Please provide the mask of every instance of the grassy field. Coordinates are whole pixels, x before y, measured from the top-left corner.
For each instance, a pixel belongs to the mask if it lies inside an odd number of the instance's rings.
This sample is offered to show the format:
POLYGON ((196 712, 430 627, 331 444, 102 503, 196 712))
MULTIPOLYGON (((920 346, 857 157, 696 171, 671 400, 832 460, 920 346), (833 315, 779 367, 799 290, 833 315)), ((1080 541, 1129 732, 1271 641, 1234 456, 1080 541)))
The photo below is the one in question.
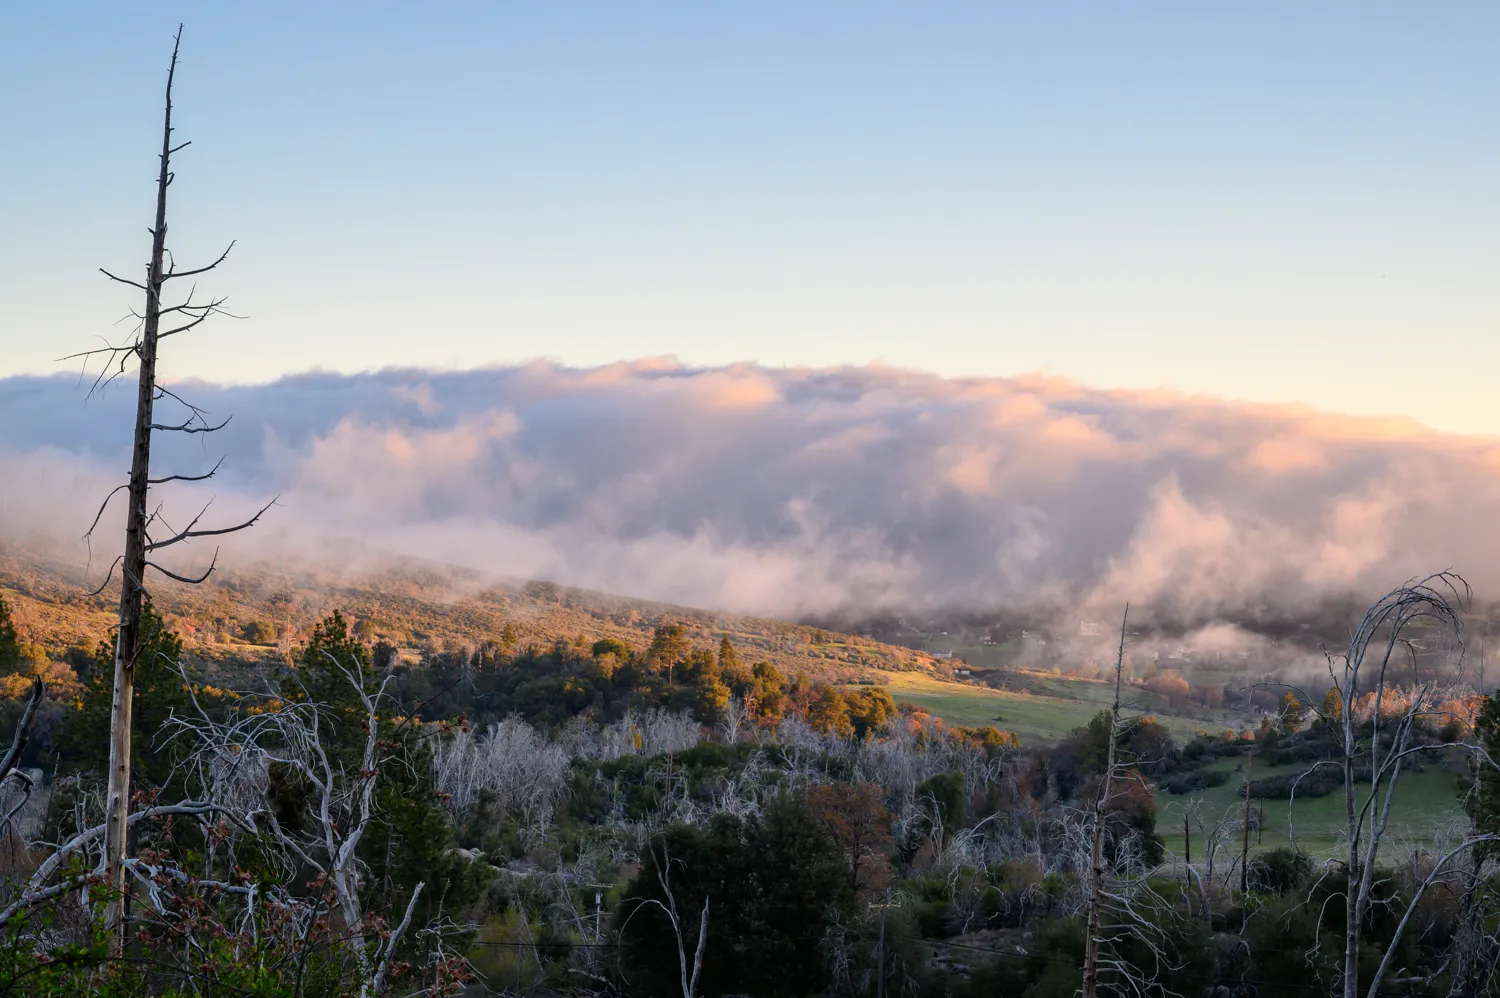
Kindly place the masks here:
MULTIPOLYGON (((940 680, 923 674, 893 673, 882 676, 895 700, 921 706, 950 723, 967 726, 991 725, 1019 734, 1024 745, 1056 740, 1088 722, 1106 704, 1110 692, 1106 684, 1060 680, 1046 688, 1058 695, 1000 690, 940 680)), ((1253 799, 1251 807, 1264 809, 1264 824, 1258 836, 1252 829, 1252 853, 1286 845, 1293 829, 1298 847, 1315 856, 1332 856, 1338 851, 1345 826, 1344 799, 1340 791, 1325 796, 1301 798, 1292 809, 1286 801, 1253 799)), ((1392 850, 1404 840, 1428 841, 1435 825, 1456 813, 1459 806, 1454 774, 1445 764, 1432 760, 1422 772, 1407 772, 1400 780, 1385 841, 1392 850)), ((1196 794, 1179 796, 1158 792, 1158 828, 1172 853, 1183 854, 1182 818, 1185 804, 1200 800, 1210 822, 1227 818, 1233 826, 1232 840, 1238 844, 1242 817, 1243 759, 1229 758, 1213 764, 1231 776, 1225 784, 1196 794)), ((1201 729, 1214 730, 1214 724, 1193 717, 1157 716, 1181 740, 1201 729)), ((1302 771, 1305 766, 1257 767, 1252 772, 1257 779, 1302 771)), ((1195 853, 1203 844, 1195 841, 1195 853)))
MULTIPOLYGON (((1104 684, 1058 682, 1057 689, 1076 691, 1074 696, 1040 695, 944 681, 919 673, 891 673, 884 676, 889 691, 896 700, 922 707, 952 724, 971 726, 991 725, 1018 734, 1024 743, 1055 740, 1084 725, 1107 704, 1105 697, 1110 696, 1104 684)), ((1179 736, 1189 736, 1204 723, 1191 718, 1159 715, 1157 719, 1179 736)))
MULTIPOLYGON (((1345 827, 1345 801, 1341 790, 1324 797, 1298 799, 1293 806, 1286 801, 1252 799, 1252 808, 1264 808, 1264 825, 1258 837, 1252 829, 1252 852, 1288 845, 1293 830, 1297 847, 1315 856, 1333 856, 1339 849, 1345 827)), ((1424 771, 1404 773, 1399 782, 1385 841, 1393 847, 1403 840, 1429 841, 1433 827, 1459 808, 1454 774, 1444 765, 1430 763, 1424 771)), ((1186 802, 1201 800, 1211 821, 1228 815, 1235 828, 1234 841, 1239 842, 1242 811, 1243 760, 1228 759, 1214 765, 1232 774, 1228 783, 1196 794, 1180 796, 1158 793, 1158 829, 1166 840, 1168 849, 1180 855, 1183 847, 1182 818, 1186 802)), ((1255 778, 1302 772, 1305 767, 1291 766, 1253 769, 1255 778)))

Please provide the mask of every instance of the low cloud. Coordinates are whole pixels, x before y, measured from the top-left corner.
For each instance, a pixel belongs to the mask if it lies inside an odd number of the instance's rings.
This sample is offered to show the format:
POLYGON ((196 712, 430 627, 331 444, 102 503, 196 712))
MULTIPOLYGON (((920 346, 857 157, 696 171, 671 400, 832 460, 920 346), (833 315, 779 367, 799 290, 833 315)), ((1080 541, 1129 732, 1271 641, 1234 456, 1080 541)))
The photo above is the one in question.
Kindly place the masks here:
MULTIPOLYGON (((1380 591, 1412 575, 1453 566, 1488 591, 1500 544, 1491 520, 1500 503, 1500 440, 1439 435, 1407 421, 1366 419, 1168 394, 1096 391, 1055 378, 949 379, 884 367, 781 371, 749 365, 704 370, 652 359, 585 370, 545 364, 461 372, 392 370, 360 375, 307 374, 259 386, 177 385, 173 390, 232 422, 219 434, 162 440, 156 467, 189 473, 227 457, 214 485, 170 492, 169 520, 211 493, 227 518, 279 493, 266 524, 228 549, 232 558, 304 559, 330 541, 655 599, 775 615, 1100 604, 1125 600, 1200 619, 1330 595, 1380 591)), ((131 387, 88 401, 75 377, 0 379, 0 526, 6 537, 66 537, 80 567, 86 554, 76 538, 128 463, 131 387)))

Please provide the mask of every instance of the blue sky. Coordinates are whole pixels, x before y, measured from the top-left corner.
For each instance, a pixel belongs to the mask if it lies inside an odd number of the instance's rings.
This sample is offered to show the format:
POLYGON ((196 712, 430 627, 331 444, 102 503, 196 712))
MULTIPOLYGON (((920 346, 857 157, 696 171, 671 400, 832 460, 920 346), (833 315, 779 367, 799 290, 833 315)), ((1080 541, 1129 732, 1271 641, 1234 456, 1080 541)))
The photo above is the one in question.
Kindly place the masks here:
POLYGON ((0 374, 58 370, 53 358, 88 345, 133 303, 95 269, 135 270, 146 253, 161 83, 176 21, 187 22, 177 104, 182 153, 171 215, 180 260, 240 244, 212 286, 251 318, 222 325, 168 352, 168 374, 245 382, 316 367, 352 371, 395 365, 466 367, 548 357, 576 365, 671 353, 690 363, 838 364, 877 361, 953 375, 1046 371, 1097 386, 1157 387, 1366 413, 1402 413, 1447 430, 1500 434, 1493 379, 1500 368, 1500 8, 1492 4, 404 4, 11 4, 0 13, 1 162, 0 374))

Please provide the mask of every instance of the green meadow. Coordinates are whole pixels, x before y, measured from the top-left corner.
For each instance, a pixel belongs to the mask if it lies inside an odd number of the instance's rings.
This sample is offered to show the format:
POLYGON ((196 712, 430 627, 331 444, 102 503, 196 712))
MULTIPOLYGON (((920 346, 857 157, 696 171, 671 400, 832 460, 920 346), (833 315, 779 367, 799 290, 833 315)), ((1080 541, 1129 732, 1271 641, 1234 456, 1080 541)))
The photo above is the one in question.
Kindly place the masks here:
MULTIPOLYGON (((1053 741, 1086 724, 1099 710, 1107 708, 1113 690, 1105 684, 1077 681, 1057 680, 1052 686, 1073 695, 1000 690, 982 686, 941 680, 920 673, 893 673, 887 675, 887 688, 895 700, 921 707, 951 724, 967 726, 994 726, 1002 730, 1015 732, 1025 744, 1037 741, 1053 741)), ((1209 722, 1189 717, 1155 714, 1159 721, 1180 737, 1190 736, 1209 722)))
MULTIPOLYGON (((953 725, 992 726, 1019 734, 1023 745, 1057 740, 1083 725, 1108 704, 1112 691, 1108 684, 1064 679, 1031 686, 1046 693, 1010 691, 941 680, 918 673, 887 674, 888 689, 895 700, 922 707, 953 725)), ((1303 797, 1294 802, 1254 799, 1251 807, 1263 810, 1259 832, 1252 830, 1251 852, 1287 845, 1294 837, 1298 847, 1317 857, 1337 854, 1346 825, 1344 796, 1338 791, 1322 797, 1303 797)), ((1449 760, 1426 759, 1421 770, 1405 772, 1399 781, 1385 842, 1390 850, 1405 842, 1429 842, 1435 826, 1459 813, 1456 777, 1449 760)), ((1179 796, 1158 791, 1158 829, 1172 852, 1181 856, 1184 843, 1182 821, 1185 804, 1198 800, 1208 821, 1231 820, 1235 829, 1233 840, 1239 842, 1243 805, 1243 759, 1230 757, 1211 766, 1229 773, 1226 784, 1192 794, 1179 796)), ((1215 731, 1223 726, 1202 718, 1155 714, 1182 742, 1198 731, 1215 731)), ((1302 771, 1305 766, 1255 767, 1252 774, 1257 779, 1302 771)), ((1194 853, 1202 849, 1202 842, 1194 841, 1194 853)))
MULTIPOLYGON (((1252 799, 1251 808, 1263 809, 1262 828, 1251 831, 1251 852, 1288 845, 1294 840, 1297 847, 1314 856, 1334 856, 1340 850, 1346 826, 1345 799, 1341 789, 1323 797, 1301 797, 1295 801, 1252 799)), ((1446 760, 1431 760, 1419 771, 1406 771, 1399 779, 1385 838, 1386 848, 1394 850, 1405 843, 1429 843, 1434 827, 1447 819, 1461 816, 1456 775, 1446 760)), ((1184 842, 1182 822, 1186 802, 1201 801, 1209 821, 1228 817, 1235 827, 1234 842, 1240 842, 1243 808, 1243 759, 1225 759, 1213 766, 1230 773, 1229 781, 1218 787, 1183 796, 1158 793, 1158 829, 1173 852, 1181 856, 1184 842)), ((1253 778, 1305 772, 1306 766, 1254 767, 1253 778)), ((1358 799, 1362 805, 1367 793, 1363 786, 1358 799)), ((1201 842, 1194 842, 1195 854, 1202 848, 1201 842)))

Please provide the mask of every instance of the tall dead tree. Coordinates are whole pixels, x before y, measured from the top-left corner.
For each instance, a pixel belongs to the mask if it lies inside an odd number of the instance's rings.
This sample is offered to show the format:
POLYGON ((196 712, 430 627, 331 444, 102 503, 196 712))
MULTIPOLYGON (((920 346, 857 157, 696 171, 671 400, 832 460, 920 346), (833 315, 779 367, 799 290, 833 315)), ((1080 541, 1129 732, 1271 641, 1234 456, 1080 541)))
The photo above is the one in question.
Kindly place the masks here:
POLYGON ((1241 894, 1245 896, 1249 895, 1249 860, 1248 856, 1250 845, 1252 785, 1252 770, 1255 747, 1253 739, 1247 748, 1244 775, 1243 794, 1244 798, 1242 824, 1242 845, 1240 857, 1241 871, 1241 894))
MULTIPOLYGON (((1421 728, 1451 718, 1444 704, 1468 691, 1463 665, 1462 611, 1471 598, 1468 584, 1456 574, 1441 573, 1398 586, 1366 611, 1343 654, 1329 657, 1329 677, 1336 694, 1331 707, 1313 708, 1320 722, 1339 736, 1339 755, 1314 765, 1293 782, 1289 799, 1289 823, 1298 783, 1321 766, 1342 768, 1344 796, 1344 953, 1339 993, 1345 998, 1376 998, 1399 950, 1400 943, 1427 890, 1445 876, 1450 864, 1483 843, 1500 841, 1500 835, 1477 833, 1433 855, 1431 871, 1415 886, 1377 968, 1363 989, 1359 978, 1361 943, 1382 879, 1378 865, 1400 779, 1412 757, 1457 749, 1469 753, 1479 765, 1492 766, 1496 763, 1479 744, 1422 737, 1421 728), (1406 680, 1397 679, 1404 663, 1410 674, 1406 680), (1430 655, 1424 667, 1419 642, 1430 655)), ((1317 703, 1303 690, 1291 687, 1302 703, 1317 703)))
MULTIPOLYGON (((1427 624, 1440 634, 1451 636, 1454 648, 1462 648, 1461 608, 1469 601, 1469 586, 1460 577, 1444 573, 1401 586, 1380 599, 1364 615, 1335 671, 1330 660, 1330 675, 1340 696, 1341 763, 1344 777, 1346 824, 1345 942, 1342 987, 1345 998, 1357 998, 1361 934, 1374 900, 1378 857, 1401 772, 1409 756, 1442 749, 1413 738, 1419 719, 1437 715, 1439 703, 1453 692, 1459 674, 1445 675, 1441 664, 1425 676, 1420 672, 1416 647, 1406 635, 1416 625, 1427 624), (1394 689, 1391 674, 1400 652, 1409 652, 1413 675, 1407 690, 1394 689), (1367 753, 1369 782, 1361 802, 1361 767, 1367 753), (1368 733, 1360 715, 1361 699, 1370 696, 1368 733)), ((1426 888, 1425 883, 1412 901, 1369 984, 1369 998, 1375 998, 1413 910, 1426 888)), ((1476 843, 1468 841, 1435 864, 1434 875, 1454 856, 1476 843)))
POLYGON ((1098 993, 1105 870, 1104 846, 1106 830, 1106 812, 1110 802, 1116 759, 1121 707, 1121 690, 1124 648, 1128 622, 1128 604, 1122 620, 1115 673, 1115 686, 1110 718, 1105 766, 1093 805, 1090 849, 1089 892, 1082 989, 1083 998, 1094 998, 1098 993))
POLYGON ((1125 711, 1140 704, 1122 702, 1124 648, 1128 632, 1129 606, 1122 618, 1115 672, 1114 698, 1109 710, 1105 766, 1085 820, 1067 832, 1073 843, 1075 869, 1086 869, 1086 932, 1081 991, 1084 998, 1105 994, 1171 994, 1162 983, 1165 975, 1181 970, 1183 960, 1172 944, 1173 926, 1180 921, 1171 901, 1155 890, 1152 881, 1161 871, 1160 860, 1146 857, 1139 832, 1111 833, 1108 819, 1117 805, 1117 796, 1133 784, 1140 790, 1148 790, 1136 765, 1141 760, 1122 750, 1122 737, 1139 721, 1140 715, 1125 716, 1125 711), (1106 856, 1107 842, 1113 855, 1106 856))
POLYGON ((150 460, 154 432, 210 433, 222 428, 229 420, 211 426, 204 412, 157 382, 157 362, 159 341, 195 328, 214 315, 226 315, 224 297, 195 302, 193 289, 179 304, 163 305, 163 293, 169 282, 209 273, 225 261, 234 243, 208 265, 179 271, 167 244, 167 199, 174 178, 170 158, 191 143, 173 145, 172 94, 182 31, 179 24, 167 77, 164 118, 150 256, 142 284, 100 269, 107 278, 145 293, 144 311, 130 313, 138 322, 129 341, 64 357, 103 361, 90 395, 126 373, 133 358, 139 372, 130 479, 107 495, 86 536, 91 537, 112 497, 125 490, 127 497, 124 553, 114 560, 97 593, 107 587, 117 565, 121 571, 121 590, 115 652, 106 809, 106 874, 116 893, 106 912, 116 948, 124 939, 128 812, 131 794, 131 734, 134 673, 141 646, 141 620, 149 594, 145 579, 148 568, 179 582, 194 584, 205 582, 217 566, 217 549, 207 569, 193 577, 167 570, 150 557, 157 551, 200 537, 228 534, 251 527, 270 504, 242 523, 217 529, 199 528, 206 506, 180 530, 173 530, 150 505, 150 487, 174 481, 202 481, 212 477, 220 465, 201 475, 171 475, 152 479, 150 460), (175 424, 157 423, 154 416, 155 402, 169 399, 185 408, 185 420, 175 424), (166 536, 153 536, 152 529, 157 523, 166 529, 166 536), (163 317, 168 317, 169 328, 162 329, 163 317))

